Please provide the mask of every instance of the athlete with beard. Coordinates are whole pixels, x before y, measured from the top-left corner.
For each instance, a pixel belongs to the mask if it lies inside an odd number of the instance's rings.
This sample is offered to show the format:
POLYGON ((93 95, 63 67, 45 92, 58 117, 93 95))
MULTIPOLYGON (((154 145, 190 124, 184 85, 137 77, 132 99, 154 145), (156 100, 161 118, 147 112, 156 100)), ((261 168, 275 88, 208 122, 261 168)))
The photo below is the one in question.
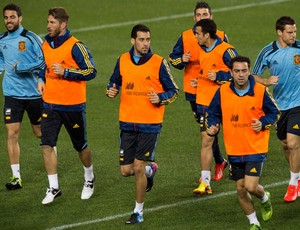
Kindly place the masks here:
POLYGON ((43 54, 41 47, 42 40, 34 33, 23 28, 21 24, 22 20, 22 15, 21 8, 14 4, 8 4, 3 9, 4 23, 7 31, 0 35, 0 72, 5 71, 2 85, 4 96, 4 120, 7 130, 7 147, 9 159, 12 171, 12 176, 6 186, 8 190, 22 189, 22 182, 20 172, 20 153, 19 138, 22 119, 26 110, 28 115, 34 135, 39 138, 41 137, 41 131, 40 124, 42 108, 42 101, 41 96, 37 89, 37 74, 45 65, 43 54))

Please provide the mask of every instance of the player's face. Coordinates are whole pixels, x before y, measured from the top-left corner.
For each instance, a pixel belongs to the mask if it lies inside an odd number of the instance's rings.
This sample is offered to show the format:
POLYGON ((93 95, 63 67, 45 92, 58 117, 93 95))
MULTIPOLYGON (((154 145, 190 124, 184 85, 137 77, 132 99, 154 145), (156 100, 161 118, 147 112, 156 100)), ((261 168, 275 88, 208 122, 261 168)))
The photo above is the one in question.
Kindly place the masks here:
POLYGON ((197 38, 199 46, 200 45, 206 45, 206 43, 208 39, 208 35, 203 33, 202 28, 201 26, 196 26, 195 33, 195 37, 197 38))
POLYGON ((206 8, 200 8, 196 9, 194 16, 195 23, 196 22, 197 22, 203 19, 212 19, 212 15, 210 14, 208 9, 206 8))
POLYGON ((230 70, 231 74, 233 77, 235 87, 240 90, 246 89, 248 85, 248 80, 250 73, 250 69, 247 62, 235 62, 234 61, 232 70, 230 70))
POLYGON ((16 31, 20 26, 22 20, 22 16, 18 17, 17 12, 12 10, 6 10, 4 13, 4 23, 7 30, 7 31, 12 32, 16 31))
POLYGON ((48 35, 51 37, 55 37, 60 36, 64 34, 66 30, 66 23, 64 22, 61 23, 51 15, 48 16, 47 27, 48 35))
POLYGON ((134 53, 139 56, 141 56, 148 53, 148 52, 150 48, 150 32, 143 32, 139 31, 137 32, 137 36, 134 40, 134 38, 131 38, 131 42, 134 47, 134 53))
POLYGON ((289 46, 295 43, 296 35, 296 30, 297 32, 296 25, 286 25, 284 30, 281 32, 279 32, 279 35, 283 42, 288 46, 289 46))

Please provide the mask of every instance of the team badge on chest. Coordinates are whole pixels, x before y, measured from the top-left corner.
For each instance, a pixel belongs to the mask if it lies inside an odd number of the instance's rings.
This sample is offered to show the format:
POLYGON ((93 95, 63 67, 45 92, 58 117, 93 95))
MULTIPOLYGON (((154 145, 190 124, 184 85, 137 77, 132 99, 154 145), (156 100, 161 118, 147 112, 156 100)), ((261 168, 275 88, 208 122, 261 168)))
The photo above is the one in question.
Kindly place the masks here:
POLYGON ((18 45, 18 47, 19 51, 24 52, 26 49, 26 42, 24 41, 20 41, 18 45))
POLYGON ((295 65, 299 65, 300 63, 300 54, 296 54, 295 56, 294 54, 294 63, 295 65))

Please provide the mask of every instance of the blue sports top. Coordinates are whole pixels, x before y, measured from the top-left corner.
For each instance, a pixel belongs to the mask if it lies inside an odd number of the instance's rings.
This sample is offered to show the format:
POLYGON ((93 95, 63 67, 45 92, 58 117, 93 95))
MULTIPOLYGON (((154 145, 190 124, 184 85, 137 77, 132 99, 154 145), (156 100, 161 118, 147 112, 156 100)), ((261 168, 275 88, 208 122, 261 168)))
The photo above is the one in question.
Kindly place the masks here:
POLYGON ((300 106, 300 41, 296 40, 294 44, 286 48, 282 48, 278 43, 278 41, 274 41, 269 44, 262 49, 255 62, 252 74, 261 76, 266 68, 268 68, 271 76, 279 76, 278 84, 273 86, 273 92, 274 98, 279 106, 280 110, 286 110, 300 106))
POLYGON ((41 96, 37 89, 37 75, 39 72, 45 65, 43 53, 41 47, 42 42, 41 38, 32 32, 27 30, 20 26, 19 29, 11 33, 7 32, 0 34, 0 72, 5 71, 2 85, 4 96, 9 96, 18 99, 36 99, 41 97, 41 96), (14 69, 14 64, 17 67, 14 69))

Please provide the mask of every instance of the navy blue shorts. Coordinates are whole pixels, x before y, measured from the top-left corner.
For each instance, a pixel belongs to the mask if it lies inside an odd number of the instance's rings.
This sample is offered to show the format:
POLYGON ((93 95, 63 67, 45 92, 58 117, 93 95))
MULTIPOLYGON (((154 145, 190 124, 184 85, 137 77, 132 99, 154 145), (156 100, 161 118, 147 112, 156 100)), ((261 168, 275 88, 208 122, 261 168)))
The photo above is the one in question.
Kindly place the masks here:
POLYGON ((119 157, 120 165, 126 165, 131 164, 135 161, 133 160, 136 159, 144 161, 154 161, 155 152, 156 146, 158 141, 159 133, 147 133, 135 132, 121 131, 120 136, 120 153, 119 157))
POLYGON ((285 111, 282 111, 279 121, 277 123, 276 129, 278 138, 281 140, 286 140, 287 136, 287 133, 290 133, 295 135, 300 136, 300 107, 296 107, 285 111))
POLYGON ((56 144, 61 127, 64 125, 71 139, 74 149, 78 152, 80 152, 87 147, 86 128, 86 115, 85 111, 77 112, 73 112, 53 111, 48 109, 44 109, 43 111, 41 123, 42 138, 41 139, 41 145, 47 145, 52 147, 56 146, 56 144))
POLYGON ((253 176, 260 177, 262 172, 263 164, 263 162, 261 161, 259 162, 248 162, 234 163, 230 163, 229 174, 229 178, 232 180, 237 181, 244 178, 246 174, 248 176, 253 176))
POLYGON ((4 123, 7 124, 14 123, 18 123, 22 122, 23 116, 25 111, 26 111, 29 118, 31 124, 34 125, 39 125, 41 121, 42 107, 42 98, 26 100, 20 99, 16 99, 12 97, 5 96, 4 99, 4 123))

